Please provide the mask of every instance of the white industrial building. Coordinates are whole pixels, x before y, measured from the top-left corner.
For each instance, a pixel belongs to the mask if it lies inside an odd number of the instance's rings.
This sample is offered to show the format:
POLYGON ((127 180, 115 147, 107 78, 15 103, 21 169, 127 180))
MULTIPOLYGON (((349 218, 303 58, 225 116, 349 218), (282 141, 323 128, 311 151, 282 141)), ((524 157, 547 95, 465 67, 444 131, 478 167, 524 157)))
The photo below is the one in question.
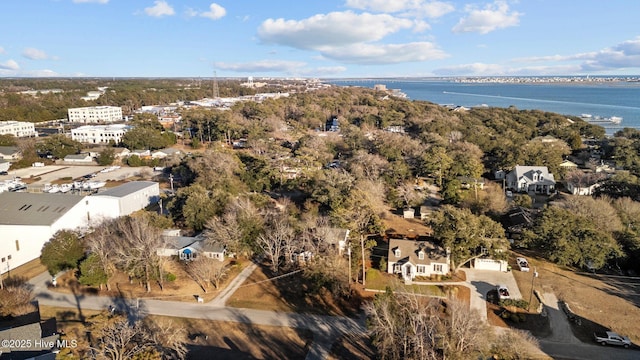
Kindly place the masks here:
POLYGON ((85 125, 71 130, 72 139, 81 143, 98 144, 107 144, 111 143, 118 144, 121 142, 122 138, 127 131, 131 129, 131 126, 122 124, 113 124, 111 125, 85 125))
POLYGON ((158 183, 146 181, 134 181, 104 191, 94 195, 86 196, 64 194, 9 192, 0 192, 0 275, 39 257, 43 246, 57 231, 64 230, 86 229, 90 225, 95 225, 106 219, 128 215, 135 211, 142 209, 155 202, 159 199, 159 187, 158 183))
POLYGON ((38 135, 36 131, 33 123, 29 122, 7 121, 0 121, 0 135, 4 135, 8 134, 12 135, 16 137, 37 137, 38 135))
POLYGON ((96 106, 92 107, 70 108, 68 110, 68 118, 71 123, 83 123, 87 124, 94 123, 106 123, 122 121, 123 117, 121 107, 111 106, 96 106))
POLYGON ((91 220, 99 222, 103 219, 114 218, 128 215, 149 205, 155 203, 159 200, 159 183, 150 181, 133 181, 98 193, 86 198, 91 209, 91 220))
POLYGON ((86 226, 88 208, 83 196, 62 194, 7 192, 1 192, 0 197, 0 246, 0 274, 4 273, 39 257, 43 246, 59 230, 80 228, 86 226))

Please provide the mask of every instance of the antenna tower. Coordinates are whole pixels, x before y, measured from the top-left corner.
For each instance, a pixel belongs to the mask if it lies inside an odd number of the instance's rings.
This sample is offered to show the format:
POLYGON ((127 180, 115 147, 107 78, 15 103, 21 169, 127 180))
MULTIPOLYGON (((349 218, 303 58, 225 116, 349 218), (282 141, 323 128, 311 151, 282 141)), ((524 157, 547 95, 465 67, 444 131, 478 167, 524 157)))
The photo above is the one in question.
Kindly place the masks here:
POLYGON ((218 98, 220 97, 219 92, 217 77, 217 73, 218 72, 214 71, 214 77, 213 81, 212 94, 213 98, 218 98))

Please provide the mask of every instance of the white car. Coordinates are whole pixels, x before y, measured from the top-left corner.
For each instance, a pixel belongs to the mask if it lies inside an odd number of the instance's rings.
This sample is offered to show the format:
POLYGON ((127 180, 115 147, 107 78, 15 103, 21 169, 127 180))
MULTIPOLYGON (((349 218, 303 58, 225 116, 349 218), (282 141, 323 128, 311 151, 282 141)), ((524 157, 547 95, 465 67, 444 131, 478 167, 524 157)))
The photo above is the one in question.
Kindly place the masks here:
POLYGON ((516 261, 519 267, 520 271, 525 272, 529 272, 530 268, 529 267, 528 261, 525 258, 519 257, 516 260, 516 261))
POLYGON ((497 285, 496 288, 498 294, 499 300, 511 299, 510 298, 510 294, 508 288, 504 285, 497 285))

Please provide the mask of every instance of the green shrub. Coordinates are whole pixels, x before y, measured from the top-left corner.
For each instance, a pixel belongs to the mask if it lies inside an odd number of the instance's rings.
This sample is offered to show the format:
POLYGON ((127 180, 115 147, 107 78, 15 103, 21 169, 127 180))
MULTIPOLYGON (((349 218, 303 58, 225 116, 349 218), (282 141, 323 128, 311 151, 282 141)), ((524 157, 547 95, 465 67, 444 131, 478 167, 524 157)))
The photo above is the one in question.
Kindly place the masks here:
POLYGON ((165 276, 165 280, 169 282, 171 282, 175 281, 177 277, 176 276, 175 274, 171 273, 167 273, 165 276))
POLYGON ((500 300, 499 305, 502 307, 507 307, 512 306, 517 307, 523 309, 527 309, 529 305, 530 304, 526 301, 522 299, 517 300, 515 299, 503 299, 505 300, 500 300))

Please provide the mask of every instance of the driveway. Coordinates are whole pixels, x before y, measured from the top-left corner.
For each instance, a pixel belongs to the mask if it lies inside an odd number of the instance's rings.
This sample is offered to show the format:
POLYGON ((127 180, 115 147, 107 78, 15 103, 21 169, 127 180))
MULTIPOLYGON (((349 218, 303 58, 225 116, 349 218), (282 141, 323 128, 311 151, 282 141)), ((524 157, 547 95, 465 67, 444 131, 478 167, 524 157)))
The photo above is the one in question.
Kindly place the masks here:
POLYGON ((471 291, 470 304, 471 308, 477 310, 484 321, 487 321, 487 311, 486 309, 487 295, 490 291, 495 290, 497 285, 506 285, 510 292, 512 299, 523 299, 512 272, 506 272, 486 270, 464 269, 469 287, 471 291))

